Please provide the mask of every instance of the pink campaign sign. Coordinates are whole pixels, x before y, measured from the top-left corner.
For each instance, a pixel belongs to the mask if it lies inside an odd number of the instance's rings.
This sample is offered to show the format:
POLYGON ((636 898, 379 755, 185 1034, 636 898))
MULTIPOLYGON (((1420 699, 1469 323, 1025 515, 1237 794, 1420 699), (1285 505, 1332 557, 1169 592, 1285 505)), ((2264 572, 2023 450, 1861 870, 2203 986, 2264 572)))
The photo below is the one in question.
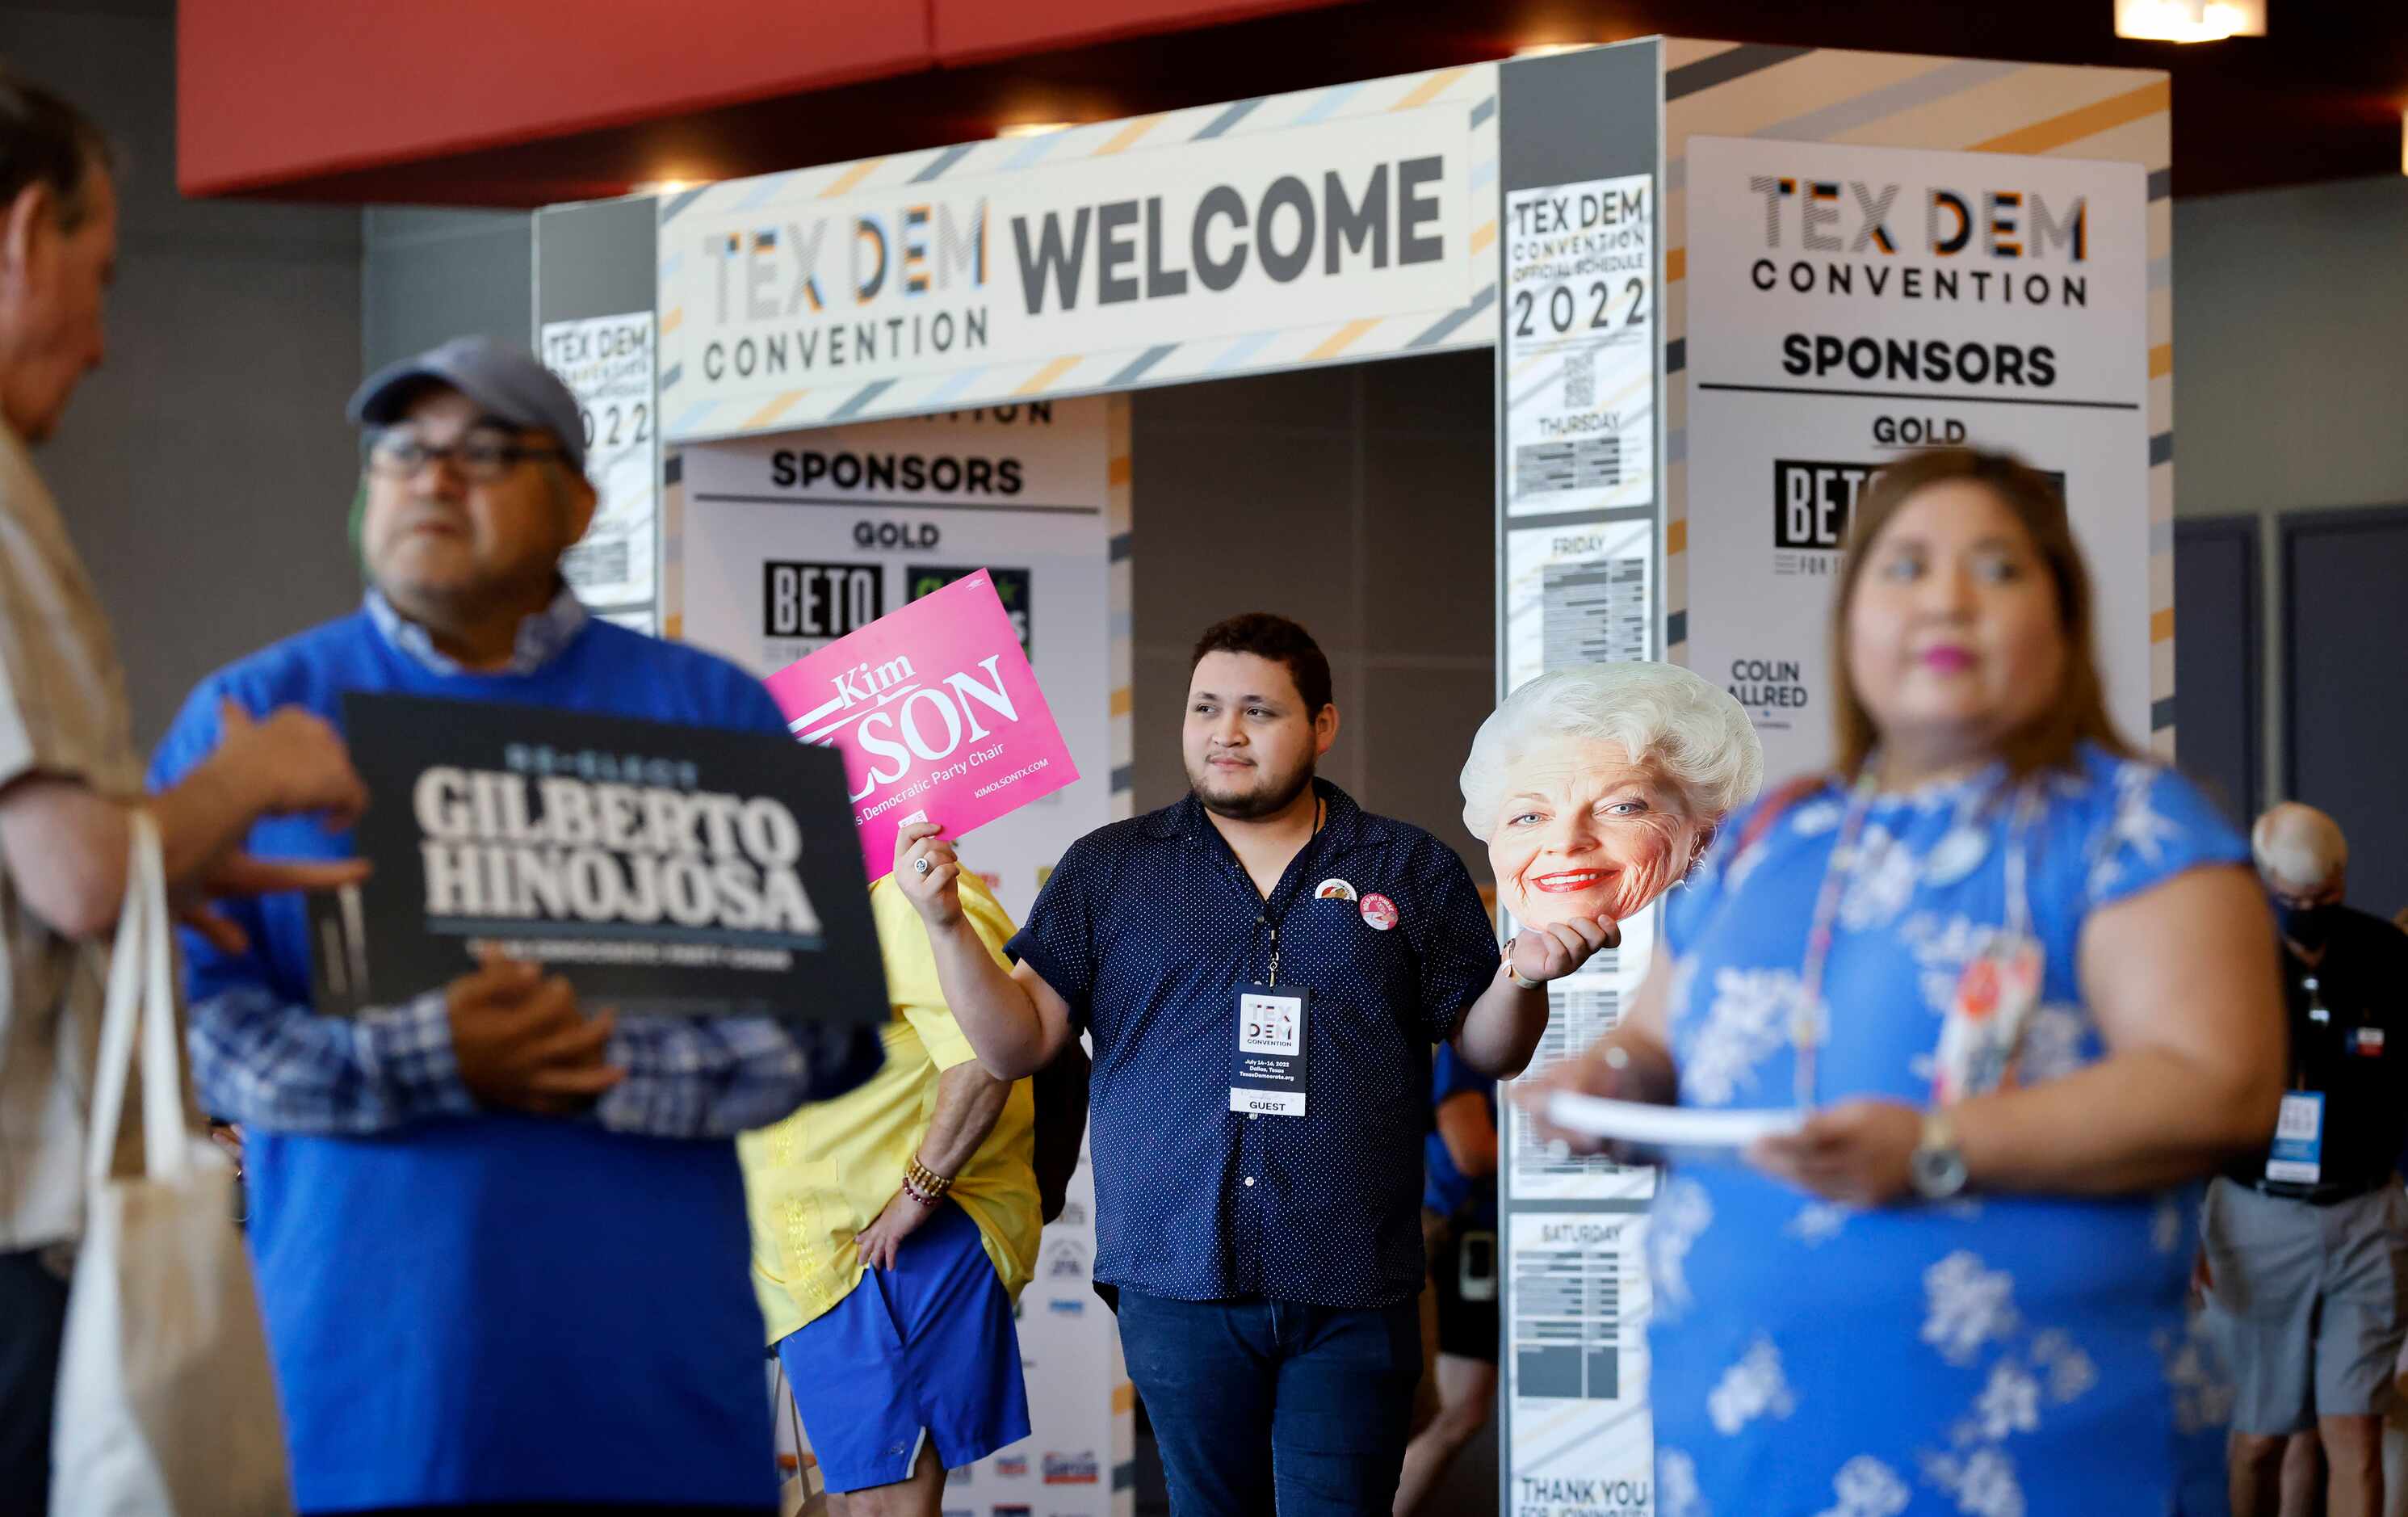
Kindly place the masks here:
POLYGON ((982 570, 892 613, 775 673, 766 681, 798 741, 832 746, 843 755, 867 876, 873 883, 893 872, 896 833, 910 820, 941 822, 949 841, 1072 783, 1080 776, 987 571, 982 570))

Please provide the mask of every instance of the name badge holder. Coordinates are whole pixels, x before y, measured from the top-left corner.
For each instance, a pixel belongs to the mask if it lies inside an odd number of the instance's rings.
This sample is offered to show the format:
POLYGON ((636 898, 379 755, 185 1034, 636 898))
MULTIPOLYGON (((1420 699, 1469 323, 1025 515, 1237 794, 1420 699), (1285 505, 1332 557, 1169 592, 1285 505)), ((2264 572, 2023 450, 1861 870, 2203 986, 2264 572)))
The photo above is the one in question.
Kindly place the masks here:
MULTIPOLYGON (((1270 928, 1268 985, 1240 986, 1235 992, 1235 1047, 1229 1095, 1229 1111, 1249 1116, 1305 1117, 1307 1108, 1307 1030, 1312 994, 1308 987, 1278 987, 1280 956, 1278 925, 1270 928)), ((1332 884, 1344 889, 1352 900, 1353 886, 1335 878, 1315 889, 1315 899, 1330 898, 1332 884)), ((1324 809, 1316 802, 1312 831, 1305 845, 1310 850, 1321 829, 1324 809)))
MULTIPOLYGON (((2313 1187, 2321 1181, 2321 1153, 2325 1093, 2308 1090, 2305 1059, 2294 1052, 2294 1088, 2281 1098, 2276 1130, 2264 1166, 2264 1179, 2270 1182, 2313 1187)), ((2312 973, 2303 977, 2308 1020, 2319 1029, 2329 1029, 2333 1015, 2323 1000, 2319 976, 2312 973)), ((2376 1053, 2380 1052, 2380 1034, 2377 1031, 2376 1053)))
POLYGON ((2265 1165, 2265 1178, 2272 1182, 2309 1186, 2317 1185, 2321 1177, 2321 1144, 2325 1097, 2321 1091, 2294 1091, 2284 1095, 2280 1104, 2276 1132, 2265 1165))
POLYGON ((2004 867, 2008 919, 1960 973, 1941 1033, 1935 1062, 1933 1104, 1943 1108, 1970 1096, 2011 1087, 2015 1083, 2015 1062, 2029 1017, 2039 1001, 2045 960, 2031 926, 2027 873, 2028 831, 2038 803, 2028 785, 2018 795, 2004 867))
POLYGON ((1278 954, 1275 932, 1268 985, 1240 986, 1235 992, 1237 1041, 1229 1095, 1229 1110, 1250 1116, 1304 1117, 1307 1109, 1307 1056, 1306 1036, 1311 993, 1307 987, 1277 987, 1278 954))

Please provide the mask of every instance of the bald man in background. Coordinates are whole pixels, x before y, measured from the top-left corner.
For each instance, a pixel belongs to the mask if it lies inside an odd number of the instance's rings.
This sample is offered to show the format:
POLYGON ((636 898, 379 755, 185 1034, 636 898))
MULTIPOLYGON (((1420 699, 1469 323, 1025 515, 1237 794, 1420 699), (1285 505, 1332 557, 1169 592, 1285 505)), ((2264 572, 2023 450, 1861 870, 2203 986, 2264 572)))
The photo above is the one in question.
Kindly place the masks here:
POLYGON ((2270 1147, 2226 1170, 2210 1187, 2204 1227, 2209 1308, 2227 1347, 2236 1384, 2229 1476, 2233 1517, 2301 1517, 2315 1510, 2299 1479, 2282 1481, 2286 1444, 2296 1435, 2315 1434, 2328 1462, 2327 1517, 2380 1517, 2385 1505, 2380 1428, 2394 1395, 2394 1365, 2408 1330, 2408 1199, 2396 1170, 2408 1132, 2408 934, 2383 919, 2344 906, 2347 845, 2332 818, 2306 805, 2284 803, 2264 814, 2252 831, 2253 852, 2280 932, 2291 1047, 2289 1089, 2270 1147))

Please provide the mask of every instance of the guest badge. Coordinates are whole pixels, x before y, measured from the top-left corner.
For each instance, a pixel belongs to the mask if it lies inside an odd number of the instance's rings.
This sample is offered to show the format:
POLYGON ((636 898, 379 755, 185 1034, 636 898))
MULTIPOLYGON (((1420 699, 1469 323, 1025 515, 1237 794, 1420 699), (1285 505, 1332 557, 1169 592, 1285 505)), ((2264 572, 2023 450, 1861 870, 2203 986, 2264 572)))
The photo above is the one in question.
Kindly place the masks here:
POLYGON ((1310 991, 1301 988, 1276 989, 1245 985, 1236 991, 1237 1042, 1228 1109, 1254 1117, 1268 1115, 1301 1117, 1306 1114, 1306 1056, 1305 1034, 1310 991))
POLYGON ((2284 1095, 2279 1108, 2277 1127, 2265 1166, 2265 1177, 2271 1181, 2314 1186, 2320 1178, 2321 1134, 2325 1098, 2323 1092, 2295 1091, 2284 1095))

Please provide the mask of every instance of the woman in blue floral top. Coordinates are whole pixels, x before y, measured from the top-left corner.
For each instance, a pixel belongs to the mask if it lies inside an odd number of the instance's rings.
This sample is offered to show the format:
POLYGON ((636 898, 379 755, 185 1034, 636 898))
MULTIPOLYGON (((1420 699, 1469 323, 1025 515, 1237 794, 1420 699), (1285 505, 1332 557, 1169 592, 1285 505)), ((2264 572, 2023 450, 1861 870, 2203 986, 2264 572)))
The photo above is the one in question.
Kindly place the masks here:
POLYGON ((2272 1131, 2285 1067, 2272 935, 2243 844, 2186 781, 2137 755, 2113 730, 2094 655, 2089 582, 2055 486, 2004 456, 1949 450, 1899 462, 1866 491, 1835 594, 1837 773, 1779 787, 1729 827, 1707 869, 1668 904, 1662 949, 1623 1029, 1539 1083, 1695 1107, 1805 1107, 1801 1130, 1756 1143, 1742 1163, 1675 1167, 1662 1186, 1648 1236, 1655 1288, 1650 1340, 1661 1517, 2157 1517, 2172 1510, 2183 1436, 2216 1415, 2183 1308, 2194 1243, 2187 1184, 2272 1131))

